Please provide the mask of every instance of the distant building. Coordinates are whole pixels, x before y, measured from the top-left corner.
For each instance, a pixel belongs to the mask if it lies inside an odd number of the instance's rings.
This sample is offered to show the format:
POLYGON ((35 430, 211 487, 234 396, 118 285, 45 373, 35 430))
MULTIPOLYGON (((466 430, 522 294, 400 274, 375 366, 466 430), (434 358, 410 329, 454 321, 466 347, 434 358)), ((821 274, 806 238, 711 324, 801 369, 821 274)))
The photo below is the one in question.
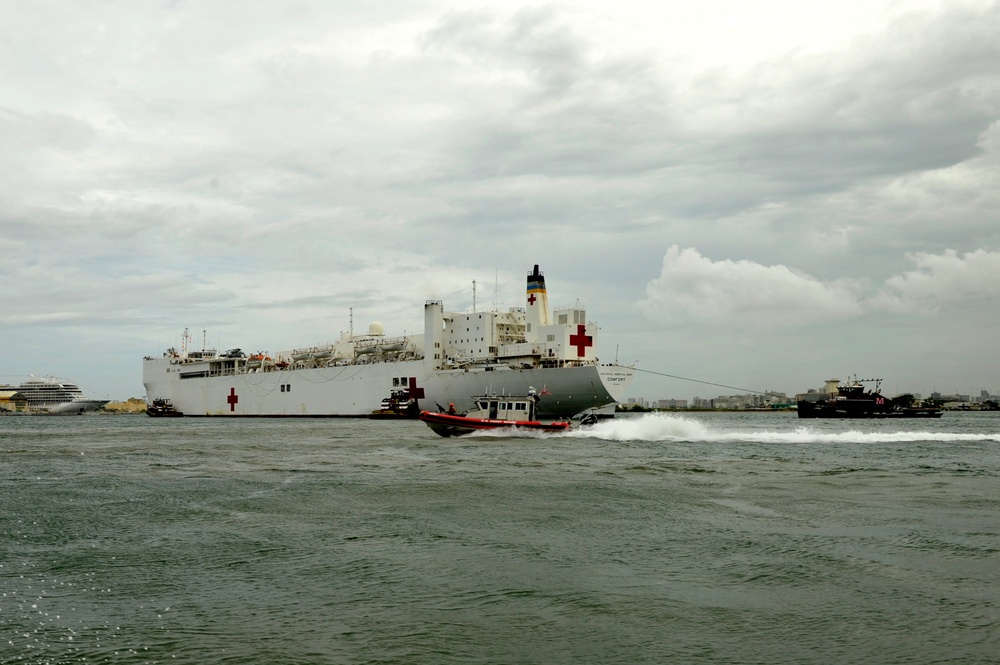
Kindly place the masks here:
POLYGON ((750 393, 739 395, 721 395, 715 398, 707 399, 696 396, 691 401, 673 398, 667 399, 660 399, 651 404, 646 398, 636 397, 629 398, 627 402, 621 405, 625 408, 634 407, 666 409, 695 409, 706 410, 711 409, 740 410, 784 408, 794 404, 784 392, 769 391, 762 393, 750 393))
POLYGON ((970 395, 955 394, 949 395, 935 391, 931 393, 930 399, 939 402, 948 403, 953 402, 966 403, 970 401, 970 395))
POLYGON ((695 408, 708 409, 742 410, 747 409, 768 409, 787 406, 790 400, 785 393, 770 391, 765 393, 752 393, 733 395, 721 395, 711 400, 706 400, 696 397, 693 403, 695 408))
POLYGON ((745 408, 745 403, 742 397, 737 395, 724 396, 720 395, 713 400, 713 408, 720 409, 736 409, 745 408))
POLYGON ((680 399, 662 399, 657 402, 657 408, 666 409, 684 409, 688 408, 688 400, 680 399))
POLYGON ((795 395, 795 401, 802 401, 814 402, 822 399, 827 399, 829 396, 838 394, 838 387, 841 383, 839 378, 826 379, 823 389, 810 389, 805 393, 799 393, 795 395))
POLYGON ((7 412, 23 412, 27 411, 27 399, 22 393, 18 392, 10 387, 0 386, 0 411, 7 412))

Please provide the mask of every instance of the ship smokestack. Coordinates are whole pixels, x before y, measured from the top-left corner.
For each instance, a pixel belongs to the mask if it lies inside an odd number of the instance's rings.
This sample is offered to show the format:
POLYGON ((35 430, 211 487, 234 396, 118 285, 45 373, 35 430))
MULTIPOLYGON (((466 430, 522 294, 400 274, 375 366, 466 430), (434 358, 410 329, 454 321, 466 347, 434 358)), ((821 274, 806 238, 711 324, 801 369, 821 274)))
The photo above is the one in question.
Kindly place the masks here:
POLYGON ((526 304, 527 314, 526 318, 527 328, 526 332, 528 339, 537 341, 541 326, 551 325, 550 313, 544 276, 540 271, 537 263, 527 277, 526 304))

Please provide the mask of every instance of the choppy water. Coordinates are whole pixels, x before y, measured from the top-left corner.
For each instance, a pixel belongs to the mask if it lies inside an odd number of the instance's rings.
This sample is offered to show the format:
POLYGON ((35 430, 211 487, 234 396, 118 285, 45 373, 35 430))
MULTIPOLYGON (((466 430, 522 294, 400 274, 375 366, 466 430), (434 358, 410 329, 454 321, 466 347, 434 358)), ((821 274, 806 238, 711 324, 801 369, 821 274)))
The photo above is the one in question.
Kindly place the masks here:
POLYGON ((439 438, 420 423, 355 420, 148 419, 143 416, 0 417, 0 663, 1000 663, 1000 414, 948 413, 939 421, 871 422, 799 421, 790 414, 646 416, 603 422, 587 433, 543 438, 439 438))

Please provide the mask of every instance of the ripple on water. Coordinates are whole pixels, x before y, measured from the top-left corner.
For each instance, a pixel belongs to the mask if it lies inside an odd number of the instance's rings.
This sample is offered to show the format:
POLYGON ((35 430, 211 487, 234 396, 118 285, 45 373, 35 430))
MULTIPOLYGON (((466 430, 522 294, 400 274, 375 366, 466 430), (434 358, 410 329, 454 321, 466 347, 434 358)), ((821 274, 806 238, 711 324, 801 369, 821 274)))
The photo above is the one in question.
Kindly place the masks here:
POLYGON ((871 662, 988 662, 995 656, 998 529, 993 526, 1000 501, 998 439, 981 418, 967 432, 946 421, 920 429, 824 425, 806 428, 785 415, 654 416, 601 423, 592 432, 545 438, 439 439, 421 426, 341 422, 128 421, 84 418, 0 432, 0 633, 8 636, 0 651, 10 662, 205 662, 255 663, 758 662, 871 662))

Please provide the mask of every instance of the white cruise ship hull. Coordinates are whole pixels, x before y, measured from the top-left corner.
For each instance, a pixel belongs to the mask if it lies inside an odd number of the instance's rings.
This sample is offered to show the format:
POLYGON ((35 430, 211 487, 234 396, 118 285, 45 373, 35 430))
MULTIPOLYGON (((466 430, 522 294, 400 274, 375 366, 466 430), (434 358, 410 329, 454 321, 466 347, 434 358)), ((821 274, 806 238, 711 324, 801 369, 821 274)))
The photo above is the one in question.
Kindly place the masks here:
POLYGON ((75 415, 95 411, 107 404, 109 400, 100 400, 88 399, 77 384, 53 377, 37 377, 33 375, 18 386, 0 386, 0 388, 14 392, 23 402, 24 413, 40 415, 75 415))
POLYGON ((108 403, 108 400, 87 400, 85 399, 72 401, 40 407, 29 407, 28 411, 34 414, 45 415, 76 415, 96 411, 108 403))

